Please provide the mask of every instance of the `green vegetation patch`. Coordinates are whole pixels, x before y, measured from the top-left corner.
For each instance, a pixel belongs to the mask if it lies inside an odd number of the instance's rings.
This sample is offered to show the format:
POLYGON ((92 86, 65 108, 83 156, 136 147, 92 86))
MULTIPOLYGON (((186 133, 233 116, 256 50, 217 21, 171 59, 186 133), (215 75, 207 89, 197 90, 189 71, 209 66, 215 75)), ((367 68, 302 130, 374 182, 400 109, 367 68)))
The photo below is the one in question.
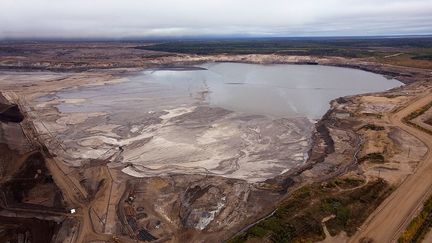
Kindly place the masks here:
POLYGON ((432 108, 432 102, 429 103, 421 108, 409 114, 408 116, 404 118, 405 121, 409 121, 416 118, 417 117, 424 114, 427 111, 431 108, 432 108))
POLYGON ((325 239, 321 221, 326 217, 332 215, 336 217, 326 222, 329 231, 333 236, 344 230, 349 235, 353 235, 357 229, 374 209, 381 203, 391 190, 388 184, 382 180, 378 180, 370 182, 363 186, 356 188, 365 182, 363 180, 355 179, 339 179, 341 178, 324 183, 316 183, 307 185, 296 191, 286 200, 280 204, 273 215, 255 225, 242 234, 235 237, 228 242, 233 243, 246 242, 250 240, 262 239, 273 242, 313 242, 325 239), (340 188, 353 188, 345 190, 340 188))
POLYGON ((359 163, 360 162, 368 161, 374 163, 384 163, 385 161, 384 155, 383 154, 378 152, 373 152, 375 153, 370 153, 359 159, 359 163))
POLYGON ((380 131, 384 130, 386 129, 382 126, 377 125, 373 124, 367 124, 363 126, 358 130, 363 129, 367 130, 380 131))
POLYGON ((338 179, 334 180, 336 185, 341 188, 345 189, 349 189, 357 187, 363 184, 364 184, 365 181, 361 179, 349 178, 344 178, 342 179, 338 179))
POLYGON ((360 186, 364 184, 366 180, 354 178, 337 178, 337 179, 330 180, 332 181, 322 183, 321 186, 324 190, 325 188, 332 189, 336 188, 345 189, 352 189, 360 186))
POLYGON ((153 45, 137 46, 133 48, 166 52, 206 55, 225 54, 229 55, 248 54, 270 54, 304 56, 335 56, 351 58, 373 58, 376 62, 396 65, 428 69, 432 69, 432 61, 429 56, 432 56, 432 37, 424 37, 422 38, 397 38, 393 39, 387 38, 250 38, 207 40, 191 40, 169 41, 153 45))
POLYGON ((414 218, 410 223, 397 242, 402 243, 408 243, 408 242, 412 243, 421 242, 432 227, 432 197, 428 197, 430 198, 425 202, 422 210, 419 215, 414 218))
POLYGON ((306 39, 284 39, 272 38, 270 39, 249 39, 215 40, 201 41, 197 40, 183 41, 167 42, 159 44, 146 46, 138 46, 137 49, 142 49, 169 52, 195 54, 205 55, 216 54, 270 54, 277 53, 281 55, 292 55, 305 56, 309 55, 316 56, 333 56, 356 57, 365 57, 375 54, 365 49, 365 45, 360 44, 357 40, 346 41, 342 40, 306 39))
POLYGON ((425 60, 432 61, 432 55, 417 55, 410 58, 413 58, 411 59, 418 60, 425 60))

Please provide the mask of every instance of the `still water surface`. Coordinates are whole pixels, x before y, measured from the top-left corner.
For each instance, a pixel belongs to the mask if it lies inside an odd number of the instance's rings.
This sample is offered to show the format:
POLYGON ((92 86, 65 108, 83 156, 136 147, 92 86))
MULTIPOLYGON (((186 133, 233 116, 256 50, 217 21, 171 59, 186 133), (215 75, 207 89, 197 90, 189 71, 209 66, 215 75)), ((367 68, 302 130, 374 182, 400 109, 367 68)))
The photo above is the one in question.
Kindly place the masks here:
POLYGON ((207 63, 197 66, 203 69, 168 69, 147 70, 130 78, 130 81, 119 84, 62 91, 57 94, 60 98, 68 99, 73 98, 89 99, 83 104, 70 104, 66 103, 59 106, 61 112, 105 111, 138 109, 144 111, 173 108, 179 105, 187 105, 197 101, 201 97, 211 105, 245 113, 267 115, 278 117, 307 117, 313 119, 318 119, 327 111, 331 100, 343 96, 372 92, 382 91, 402 85, 402 83, 394 79, 387 79, 381 75, 354 69, 314 65, 268 65, 233 63, 207 63))

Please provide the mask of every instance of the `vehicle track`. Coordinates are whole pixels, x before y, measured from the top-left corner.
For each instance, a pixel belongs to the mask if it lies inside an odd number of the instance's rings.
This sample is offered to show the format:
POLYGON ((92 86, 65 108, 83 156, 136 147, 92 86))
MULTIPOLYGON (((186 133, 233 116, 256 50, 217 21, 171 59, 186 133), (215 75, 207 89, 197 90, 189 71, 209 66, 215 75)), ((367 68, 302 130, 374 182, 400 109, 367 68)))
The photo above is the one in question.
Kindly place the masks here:
POLYGON ((369 217, 358 232, 348 242, 359 242, 363 239, 371 239, 375 242, 383 243, 390 242, 396 242, 403 231, 421 207, 428 196, 430 195, 432 186, 432 136, 415 128, 408 125, 403 122, 403 118, 432 101, 432 94, 428 94, 415 100, 402 109, 399 110, 389 116, 389 120, 392 125, 401 129, 417 138, 424 143, 428 150, 423 160, 418 165, 415 171, 405 179, 402 183, 369 217))
MULTIPOLYGON (((88 201, 88 193, 81 185, 74 183, 69 174, 64 171, 60 162, 54 156, 45 156, 45 165, 50 172, 56 185, 60 188, 67 202, 77 210, 77 218, 79 222, 79 227, 73 238, 76 243, 95 241, 109 241, 112 239, 112 235, 100 233, 96 232, 90 216, 90 211, 94 202, 92 201, 88 201)), ((44 142, 40 137, 33 123, 27 120, 28 121, 24 121, 25 125, 21 124, 23 132, 28 139, 38 144, 42 149, 44 142)), ((22 100, 17 100, 16 102, 24 114, 25 117, 31 117, 28 113, 29 111, 25 108, 30 106, 23 104, 22 100)), ((51 138, 55 138, 43 124, 49 133, 51 138)), ((111 186, 112 181, 109 181, 111 186)), ((111 177, 106 179, 112 179, 111 177)))

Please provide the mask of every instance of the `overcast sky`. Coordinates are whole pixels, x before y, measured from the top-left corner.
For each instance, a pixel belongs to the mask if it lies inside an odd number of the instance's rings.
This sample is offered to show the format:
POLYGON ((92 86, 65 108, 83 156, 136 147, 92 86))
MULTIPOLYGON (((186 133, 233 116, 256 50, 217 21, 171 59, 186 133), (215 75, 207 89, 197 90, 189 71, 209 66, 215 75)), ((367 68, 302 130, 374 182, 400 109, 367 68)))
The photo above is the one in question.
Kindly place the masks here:
POLYGON ((322 36, 420 34, 432 34, 432 0, 176 0, 17 0, 0 0, 0 39, 11 38, 118 38, 224 36, 322 36))

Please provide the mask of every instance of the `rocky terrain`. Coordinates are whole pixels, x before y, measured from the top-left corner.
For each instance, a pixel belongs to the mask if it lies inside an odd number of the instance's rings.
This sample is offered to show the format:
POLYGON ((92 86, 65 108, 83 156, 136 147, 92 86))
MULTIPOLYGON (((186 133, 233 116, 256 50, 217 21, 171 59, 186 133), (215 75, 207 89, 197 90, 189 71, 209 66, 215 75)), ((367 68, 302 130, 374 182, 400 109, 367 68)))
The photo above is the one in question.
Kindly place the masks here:
MULTIPOLYGON (((40 45, 36 53, 34 43, 17 48, 2 45, 0 63, 5 70, 0 73, 2 95, 0 108, 1 130, 2 191, 21 191, 17 194, 2 196, 1 216, 5 217, 1 239, 34 238, 37 227, 44 227, 45 236, 55 241, 96 242, 168 241, 175 242, 215 242, 228 239, 235 235, 247 234, 241 239, 252 241, 262 237, 247 232, 260 219, 269 215, 299 188, 310 183, 324 183, 337 178, 355 178, 371 185, 384 185, 379 198, 371 203, 372 210, 386 197, 388 188, 397 188, 409 174, 413 174, 428 148, 416 137, 392 124, 388 116, 406 104, 431 91, 429 70, 378 64, 368 60, 326 57, 263 55, 212 55, 206 56, 162 53, 132 49, 133 45, 80 44, 75 51, 70 50, 78 44, 51 46, 40 45), (63 114, 56 108, 60 104, 78 104, 84 100, 43 98, 74 87, 92 87, 123 82, 127 76, 143 68, 159 66, 179 67, 206 61, 230 61, 256 63, 314 63, 358 68, 394 77, 409 85, 386 92, 341 98, 332 101, 330 110, 314 127, 307 121, 272 120, 264 117, 248 117, 225 110, 206 107, 195 97, 189 106, 174 110, 164 110, 135 117, 136 124, 124 123, 120 118, 108 113, 63 114), (219 166, 215 168, 202 166, 191 172, 178 162, 184 156, 200 162, 210 159, 204 148, 211 148, 213 153, 221 154, 219 166), (283 160, 295 158, 292 154, 308 152, 308 160, 289 171, 283 171, 283 160), (276 169, 266 171, 248 162, 269 159, 270 155, 276 169), (162 157, 169 158, 176 167, 150 167, 160 163, 162 157), (307 128, 313 131, 311 138, 305 138, 294 131, 307 128), (144 156, 151 164, 146 169, 135 162, 144 156), (288 137, 278 137, 274 134, 293 133, 288 137), (77 56, 82 57, 80 61, 73 61, 77 56), (77 210, 75 214, 69 213, 72 208, 77 210), (281 143, 295 145, 283 147, 281 143), (383 183, 374 184, 379 178, 383 183), (28 177, 33 183, 25 183, 28 177), (149 147, 142 151, 143 144, 149 147)), ((330 219, 328 238, 354 233, 348 229, 359 227, 364 221, 357 221, 344 228, 330 219)), ((319 231, 311 238, 325 240, 326 234, 321 229, 321 220, 328 216, 324 212, 317 221, 319 231)), ((426 124, 431 115, 427 111, 420 119, 426 124)), ((360 218, 365 220, 372 211, 364 211, 360 218)), ((354 191, 362 187, 363 183, 350 188, 354 191)), ((269 235, 261 235, 269 241, 269 235)))

